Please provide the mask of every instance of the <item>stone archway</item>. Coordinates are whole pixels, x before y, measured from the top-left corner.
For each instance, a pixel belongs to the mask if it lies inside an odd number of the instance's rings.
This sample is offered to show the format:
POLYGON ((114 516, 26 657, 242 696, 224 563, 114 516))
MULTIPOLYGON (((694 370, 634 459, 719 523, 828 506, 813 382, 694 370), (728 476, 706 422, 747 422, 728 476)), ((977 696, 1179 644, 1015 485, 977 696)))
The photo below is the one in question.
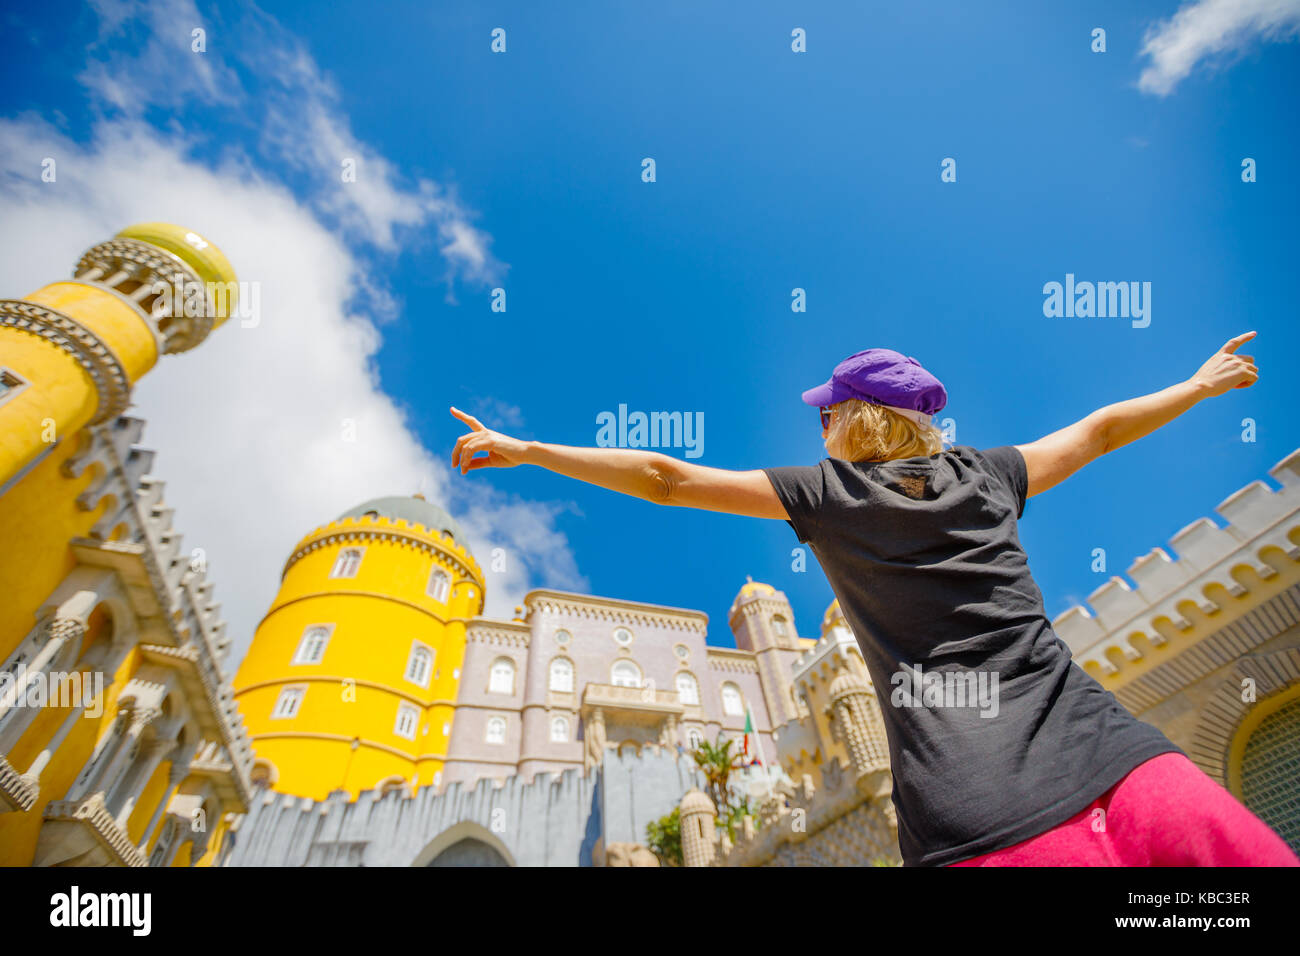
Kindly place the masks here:
POLYGON ((439 834, 416 856, 411 865, 417 867, 444 866, 517 866, 512 852, 498 836, 474 821, 462 821, 439 834))
POLYGON ((428 863, 426 867, 505 867, 509 865, 495 849, 486 843, 471 837, 466 837, 444 850, 428 863))

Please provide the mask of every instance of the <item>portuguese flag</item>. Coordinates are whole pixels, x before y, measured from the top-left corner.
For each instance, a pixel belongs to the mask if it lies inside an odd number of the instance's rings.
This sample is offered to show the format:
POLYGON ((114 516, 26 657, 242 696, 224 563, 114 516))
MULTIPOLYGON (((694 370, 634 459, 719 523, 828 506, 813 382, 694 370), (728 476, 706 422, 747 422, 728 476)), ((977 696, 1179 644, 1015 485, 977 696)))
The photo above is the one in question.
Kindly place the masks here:
POLYGON ((747 707, 743 743, 743 754, 748 758, 751 754, 756 755, 747 765, 755 763, 763 765, 762 757, 752 719, 752 710, 747 707))

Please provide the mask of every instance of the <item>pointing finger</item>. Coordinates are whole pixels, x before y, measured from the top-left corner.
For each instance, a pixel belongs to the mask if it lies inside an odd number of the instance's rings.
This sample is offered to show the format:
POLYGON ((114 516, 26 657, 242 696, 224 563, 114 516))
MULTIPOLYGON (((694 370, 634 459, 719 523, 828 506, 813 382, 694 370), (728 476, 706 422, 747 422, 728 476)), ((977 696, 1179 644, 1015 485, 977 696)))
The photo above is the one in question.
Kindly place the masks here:
POLYGON ((484 427, 478 419, 473 416, 461 411, 453 406, 450 409, 452 415, 471 427, 473 430, 478 431, 484 430, 484 427))
POLYGON ((1232 353, 1245 342, 1257 335, 1256 331, 1251 331, 1237 336, 1231 339, 1219 351, 1232 353))

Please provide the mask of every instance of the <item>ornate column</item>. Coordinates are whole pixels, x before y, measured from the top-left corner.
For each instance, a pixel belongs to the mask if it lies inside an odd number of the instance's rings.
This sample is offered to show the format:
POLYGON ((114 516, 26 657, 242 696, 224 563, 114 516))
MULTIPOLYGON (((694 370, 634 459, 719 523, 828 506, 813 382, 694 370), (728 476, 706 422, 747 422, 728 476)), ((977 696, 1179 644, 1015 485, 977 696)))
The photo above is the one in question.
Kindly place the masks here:
POLYGON ((17 681, 0 703, 0 753, 8 752, 18 742, 41 708, 26 707, 24 703, 28 689, 36 681, 46 679, 47 672, 70 642, 80 643, 86 631, 85 625, 80 620, 52 618, 39 625, 46 636, 44 644, 30 664, 20 670, 17 681))
POLYGON ((174 740, 154 740, 147 750, 139 754, 126 769, 119 784, 120 792, 114 798, 114 802, 121 797, 121 807, 115 818, 119 826, 125 830, 140 791, 148 782, 160 762, 176 745, 174 740))
POLYGON ((84 715, 86 704, 82 703, 71 712, 50 740, 34 760, 23 776, 32 784, 39 787, 39 779, 41 774, 79 719, 84 715))
POLYGON ((156 805, 145 828, 139 848, 142 853, 147 852, 149 840, 161 816, 171 800, 177 788, 189 773, 189 766, 173 764, 169 771, 168 786, 161 799, 156 805))

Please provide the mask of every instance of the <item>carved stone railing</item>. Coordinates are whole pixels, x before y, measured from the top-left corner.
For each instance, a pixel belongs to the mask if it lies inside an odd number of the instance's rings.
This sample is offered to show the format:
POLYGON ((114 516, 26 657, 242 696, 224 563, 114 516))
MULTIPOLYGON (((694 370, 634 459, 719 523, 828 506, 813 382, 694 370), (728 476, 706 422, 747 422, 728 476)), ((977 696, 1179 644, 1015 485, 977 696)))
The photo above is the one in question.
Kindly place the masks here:
POLYGON ((0 812, 19 811, 25 812, 34 805, 38 792, 38 786, 17 772, 3 755, 0 755, 0 812))
POLYGON ((120 866, 144 867, 147 863, 145 856, 132 842, 107 809, 103 801, 103 794, 98 792, 80 801, 54 801, 47 805, 44 814, 46 825, 54 821, 79 824, 88 831, 102 847, 106 849, 120 866))

